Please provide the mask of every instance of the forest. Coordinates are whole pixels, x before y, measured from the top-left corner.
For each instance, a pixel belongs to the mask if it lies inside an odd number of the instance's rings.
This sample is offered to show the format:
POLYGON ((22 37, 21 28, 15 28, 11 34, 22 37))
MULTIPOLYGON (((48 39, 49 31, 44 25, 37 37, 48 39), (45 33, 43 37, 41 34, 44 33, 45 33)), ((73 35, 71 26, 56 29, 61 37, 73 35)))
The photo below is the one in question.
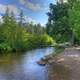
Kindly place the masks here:
POLYGON ((52 4, 51 2, 50 6, 48 14, 47 12, 48 18, 48 22, 46 26, 46 32, 55 39, 57 43, 63 43, 67 42, 72 45, 76 45, 75 44, 79 45, 80 43, 80 1, 78 0, 68 0, 67 2, 63 2, 61 3, 57 2, 57 4, 52 4))
POLYGON ((5 13, 2 18, 2 22, 0 24, 0 51, 23 51, 31 49, 36 48, 47 46, 52 45, 54 41, 53 40, 46 32, 45 27, 43 27, 39 24, 33 24, 31 21, 30 23, 28 22, 25 23, 24 20, 23 16, 24 17, 23 11, 21 11, 19 16, 19 20, 17 21, 15 16, 13 12, 9 13, 9 11, 8 7, 5 13))
POLYGON ((0 0, 0 80, 80 80, 80 0, 0 0), (28 21, 28 19, 25 20, 25 17, 28 18, 32 19, 32 21, 28 21), (18 12, 15 14, 16 10, 18 12), (35 19, 36 23, 34 21, 35 19))
POLYGON ((64 3, 58 3, 58 2, 55 4, 51 3, 49 7, 49 12, 47 12, 48 20, 45 27, 40 24, 33 24, 33 22, 25 22, 24 19, 24 14, 22 10, 19 15, 19 19, 17 21, 16 18, 13 12, 9 13, 9 9, 7 8, 5 13, 2 18, 2 22, 0 24, 0 50, 3 51, 14 51, 23 50, 27 50, 40 47, 53 45, 63 43, 69 43, 71 45, 76 45, 74 44, 79 45, 80 43, 80 17, 79 19, 80 15, 80 2, 77 0, 69 0, 68 2, 64 3))

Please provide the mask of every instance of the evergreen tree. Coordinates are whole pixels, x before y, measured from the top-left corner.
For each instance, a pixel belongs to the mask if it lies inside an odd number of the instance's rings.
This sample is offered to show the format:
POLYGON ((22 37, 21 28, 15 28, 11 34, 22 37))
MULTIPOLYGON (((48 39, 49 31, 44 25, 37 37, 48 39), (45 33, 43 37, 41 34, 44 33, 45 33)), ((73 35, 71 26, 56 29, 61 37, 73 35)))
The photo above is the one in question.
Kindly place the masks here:
POLYGON ((58 4, 54 5, 56 4, 50 4, 50 11, 47 13, 48 17, 48 21, 46 30, 48 34, 54 38, 54 40, 55 38, 57 42, 66 42, 70 41, 71 34, 70 36, 71 32, 71 27, 69 25, 69 19, 68 21, 69 16, 68 11, 69 7, 67 3, 61 4, 56 3, 58 4))

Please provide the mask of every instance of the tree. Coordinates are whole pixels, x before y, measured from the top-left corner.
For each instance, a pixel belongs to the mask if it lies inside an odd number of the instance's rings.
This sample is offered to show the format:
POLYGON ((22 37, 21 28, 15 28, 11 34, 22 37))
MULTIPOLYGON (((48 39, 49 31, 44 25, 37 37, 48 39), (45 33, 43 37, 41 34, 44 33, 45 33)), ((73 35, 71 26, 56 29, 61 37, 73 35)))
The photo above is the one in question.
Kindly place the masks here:
POLYGON ((31 34, 41 35, 45 33, 46 32, 44 27, 40 24, 34 24, 31 22, 29 23, 27 23, 24 25, 27 32, 31 34))
POLYGON ((43 31, 44 33, 44 28, 39 24, 36 25, 32 23, 24 24, 23 23, 24 17, 22 11, 20 14, 19 18, 19 22, 17 22, 15 17, 14 13, 9 11, 9 8, 7 8, 6 12, 3 17, 3 22, 4 23, 0 24, 0 52, 1 50, 10 51, 20 51, 28 49, 31 49, 39 47, 44 44, 45 45, 51 45, 53 43, 53 39, 49 36, 44 34, 43 31))
POLYGON ((50 4, 50 11, 47 13, 48 17, 48 21, 46 29, 47 33, 51 36, 58 42, 66 42, 70 41, 71 34, 70 36, 71 32, 71 27, 69 26, 69 22, 68 18, 69 18, 68 12, 69 6, 67 3, 59 4, 57 2, 56 6, 55 4, 50 4))
POLYGON ((6 12, 3 18, 3 25, 4 31, 3 29, 4 33, 4 34, 6 38, 5 42, 11 47, 14 48, 15 39, 16 33, 16 25, 17 25, 14 14, 13 12, 9 13, 8 7, 6 11, 6 12))
POLYGON ((24 19, 24 15, 22 10, 21 9, 19 16, 19 25, 22 26, 23 26, 24 19))
POLYGON ((43 35, 45 32, 45 30, 43 26, 40 25, 42 24, 35 24, 34 27, 34 31, 36 35, 43 35))
POLYGON ((77 40, 78 44, 80 44, 80 1, 78 0, 69 0, 68 3, 70 7, 69 10, 69 19, 70 25, 72 29, 72 39, 73 45, 76 41, 74 40, 77 40))

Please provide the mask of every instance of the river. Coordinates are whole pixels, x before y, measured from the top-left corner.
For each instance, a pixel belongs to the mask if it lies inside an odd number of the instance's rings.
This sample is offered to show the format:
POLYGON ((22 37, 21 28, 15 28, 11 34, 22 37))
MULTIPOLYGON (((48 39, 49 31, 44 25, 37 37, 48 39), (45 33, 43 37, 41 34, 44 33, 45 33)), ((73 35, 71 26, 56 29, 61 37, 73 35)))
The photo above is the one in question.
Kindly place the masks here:
POLYGON ((48 80, 49 79, 48 76, 47 66, 41 66, 36 63, 41 58, 46 55, 50 54, 54 52, 54 48, 48 47, 50 48, 37 49, 33 50, 23 53, 13 53, 9 54, 11 53, 7 54, 4 54, 0 55, 0 80, 48 80))

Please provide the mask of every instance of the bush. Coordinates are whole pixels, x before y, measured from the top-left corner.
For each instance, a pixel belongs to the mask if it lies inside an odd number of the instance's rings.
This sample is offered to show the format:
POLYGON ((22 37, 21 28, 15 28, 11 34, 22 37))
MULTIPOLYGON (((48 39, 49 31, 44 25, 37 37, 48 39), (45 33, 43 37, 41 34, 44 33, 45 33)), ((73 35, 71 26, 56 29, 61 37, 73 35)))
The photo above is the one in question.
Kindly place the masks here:
POLYGON ((26 48, 29 49, 41 47, 43 46, 44 48, 44 46, 53 45, 55 42, 51 37, 45 34, 41 35, 40 36, 38 35, 33 35, 29 36, 26 42, 26 48))
POLYGON ((7 51, 12 51, 12 49, 9 45, 5 43, 1 43, 0 46, 0 50, 7 51))

